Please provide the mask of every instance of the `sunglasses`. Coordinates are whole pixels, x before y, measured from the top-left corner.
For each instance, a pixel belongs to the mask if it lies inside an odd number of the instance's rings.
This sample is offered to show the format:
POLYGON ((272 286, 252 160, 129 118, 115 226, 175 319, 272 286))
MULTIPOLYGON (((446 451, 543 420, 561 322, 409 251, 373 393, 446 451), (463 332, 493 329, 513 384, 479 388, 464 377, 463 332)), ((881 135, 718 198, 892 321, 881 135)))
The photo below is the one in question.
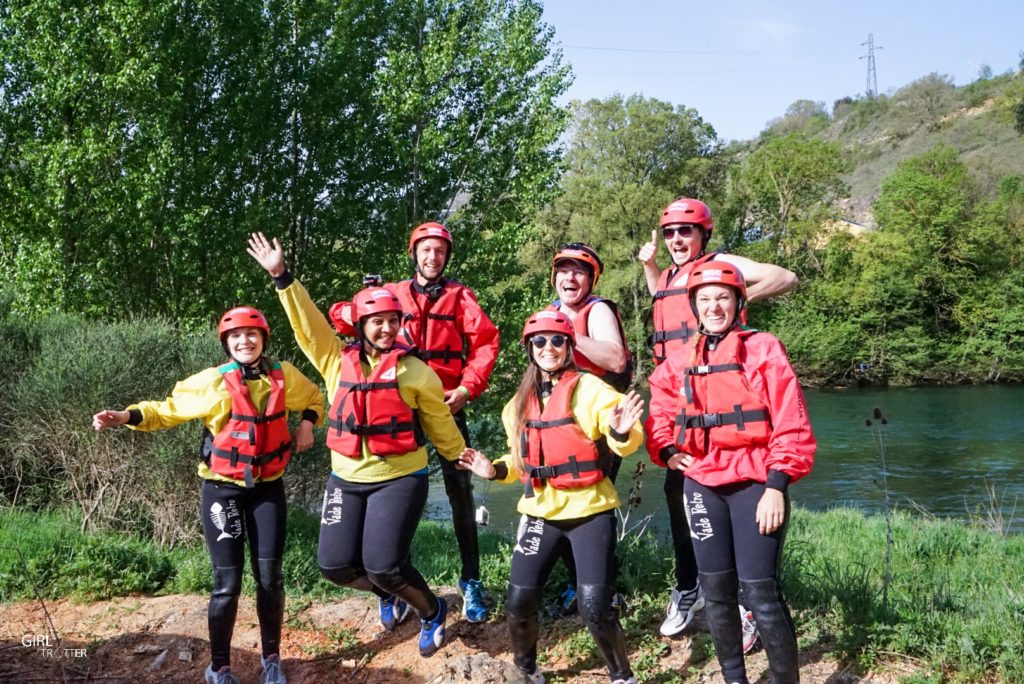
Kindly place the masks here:
POLYGON ((541 335, 535 335, 529 339, 534 347, 538 350, 544 348, 549 341, 554 348, 559 349, 565 345, 567 338, 565 335, 555 334, 548 337, 541 335))
POLYGON ((682 226, 662 228, 662 235, 664 239, 673 239, 677 233, 685 238, 690 237, 699 229, 697 227, 690 225, 684 225, 682 226))

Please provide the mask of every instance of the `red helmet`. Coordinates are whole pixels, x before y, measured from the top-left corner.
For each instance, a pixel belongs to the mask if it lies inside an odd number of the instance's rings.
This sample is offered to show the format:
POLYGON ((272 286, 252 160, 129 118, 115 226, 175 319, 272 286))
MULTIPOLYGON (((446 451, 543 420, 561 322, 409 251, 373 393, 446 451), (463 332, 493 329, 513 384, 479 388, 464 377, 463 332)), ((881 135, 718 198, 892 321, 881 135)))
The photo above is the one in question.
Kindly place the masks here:
POLYGON ((353 322, 357 322, 370 315, 392 312, 402 313, 403 309, 399 300, 389 289, 381 287, 370 287, 359 291, 353 298, 351 307, 353 322))
POLYGON ((218 328, 218 336, 222 341, 227 333, 234 329, 245 327, 254 327, 263 331, 265 338, 269 338, 270 332, 269 325, 263 313, 252 307, 243 306, 230 309, 222 315, 218 328))
POLYGON ((451 233, 446 227, 439 223, 433 222, 427 222, 416 227, 412 232, 409 239, 409 254, 415 260, 415 247, 416 243, 423 239, 431 237, 439 238, 448 242, 449 256, 454 247, 453 239, 451 233))
POLYGON ((722 261, 708 261, 693 270, 687 279, 687 287, 690 299, 692 303, 699 288, 710 284, 729 286, 736 289, 741 306, 746 299, 747 295, 745 283, 743 276, 739 269, 730 263, 722 261))
POLYGON ((546 309, 533 314, 529 317, 523 329, 522 341, 525 345, 533 335, 542 332, 552 332, 564 334, 575 343, 575 334, 572 322, 564 312, 546 309))
POLYGON ((591 289, 595 288, 603 270, 603 264, 595 251, 588 245, 578 242, 561 244, 552 261, 551 283, 553 288, 555 283, 555 272, 558 265, 561 261, 574 260, 590 268, 592 276, 591 289))
POLYGON ((355 336, 356 332, 352 320, 352 303, 344 300, 333 304, 330 308, 328 314, 328 318, 337 332, 342 335, 350 337, 355 336))
POLYGON ((710 236, 714 228, 712 216, 710 209, 706 204, 696 199, 680 198, 669 204, 663 212, 660 221, 660 227, 679 224, 690 224, 700 226, 710 236))

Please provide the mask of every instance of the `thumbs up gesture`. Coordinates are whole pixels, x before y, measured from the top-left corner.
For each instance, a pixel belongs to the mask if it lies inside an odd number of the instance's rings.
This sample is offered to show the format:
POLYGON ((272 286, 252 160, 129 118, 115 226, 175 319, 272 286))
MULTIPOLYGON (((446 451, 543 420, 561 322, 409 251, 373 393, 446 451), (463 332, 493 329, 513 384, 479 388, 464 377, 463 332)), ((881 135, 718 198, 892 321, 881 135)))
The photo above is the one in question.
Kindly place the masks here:
POLYGON ((645 265, 655 266, 655 258, 657 251, 659 242, 658 229, 653 229, 651 235, 651 241, 643 245, 639 251, 638 256, 638 260, 645 265))

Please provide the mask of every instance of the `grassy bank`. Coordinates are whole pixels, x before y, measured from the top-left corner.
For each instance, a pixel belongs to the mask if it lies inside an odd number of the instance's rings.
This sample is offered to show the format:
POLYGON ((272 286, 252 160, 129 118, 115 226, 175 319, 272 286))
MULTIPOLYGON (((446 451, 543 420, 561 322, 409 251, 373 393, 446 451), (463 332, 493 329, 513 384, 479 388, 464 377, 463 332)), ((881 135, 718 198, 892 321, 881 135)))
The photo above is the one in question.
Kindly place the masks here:
MULTIPOLYGON (((785 589, 796 614, 802 647, 819 648, 858 668, 869 668, 891 659, 911 659, 920 669, 913 682, 977 681, 997 677, 1004 681, 1024 681, 1024 601, 1020 573, 1024 563, 1024 537, 1005 538, 967 525, 896 515, 893 524, 893 549, 890 580, 886 581, 884 564, 885 526, 884 519, 841 508, 827 513, 794 512, 783 573, 785 589)), ((168 549, 126 534, 81 534, 74 512, 25 513, 10 509, 0 513, 0 601, 28 600, 37 592, 46 599, 69 597, 87 600, 130 594, 205 593, 210 590, 209 564, 204 547, 197 545, 168 549)), ((621 549, 621 587, 630 598, 631 610, 624 622, 631 645, 641 649, 634 665, 650 681, 683 681, 685 673, 660 672, 657 658, 666 646, 655 636, 671 574, 671 550, 668 541, 649 535, 626 539, 621 549)), ((295 510, 290 517, 285 566, 290 601, 324 600, 345 593, 319 577, 315 561, 318 520, 295 510)), ((453 584, 459 559, 449 526, 430 522, 422 524, 413 549, 417 565, 431 584, 453 584)), ((481 539, 484 577, 501 609, 501 590, 507 578, 511 544, 506 538, 484 532, 481 539)), ((572 648, 583 657, 593 646, 581 629, 551 648, 572 648)), ((562 584, 557 576, 548 584, 552 599, 562 584)), ((699 648, 711 656, 708 639, 701 639, 699 648)), ((244 589, 252 593, 251 578, 244 589)))

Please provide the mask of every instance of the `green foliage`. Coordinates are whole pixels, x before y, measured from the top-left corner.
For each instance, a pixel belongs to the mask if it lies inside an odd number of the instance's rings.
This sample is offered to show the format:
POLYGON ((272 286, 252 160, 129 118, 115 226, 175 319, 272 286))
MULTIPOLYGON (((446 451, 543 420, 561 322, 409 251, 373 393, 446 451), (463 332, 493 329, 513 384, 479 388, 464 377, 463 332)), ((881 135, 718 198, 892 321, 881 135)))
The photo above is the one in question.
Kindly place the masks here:
MULTIPOLYGON (((404 244, 412 224, 445 216, 458 235, 454 275, 493 285, 515 273, 515 264, 485 245, 502 244, 513 252, 525 238, 523 224, 553 189, 565 112, 556 102, 569 84, 569 73, 534 0, 431 0, 395 3, 387 0, 199 3, 106 1, 93 3, 17 0, 0 8, 0 207, 0 263, 8 274, 16 311, 36 313, 59 310, 114 318, 168 316, 185 329, 201 329, 227 307, 240 302, 266 306, 275 326, 284 324, 264 276, 243 251, 247 234, 260 229, 285 240, 294 273, 305 276, 315 297, 329 302, 354 292, 363 272, 382 272, 392 279, 408 274, 404 244)), ((506 310, 504 293, 483 287, 480 298, 497 319, 519 313, 506 310)))

